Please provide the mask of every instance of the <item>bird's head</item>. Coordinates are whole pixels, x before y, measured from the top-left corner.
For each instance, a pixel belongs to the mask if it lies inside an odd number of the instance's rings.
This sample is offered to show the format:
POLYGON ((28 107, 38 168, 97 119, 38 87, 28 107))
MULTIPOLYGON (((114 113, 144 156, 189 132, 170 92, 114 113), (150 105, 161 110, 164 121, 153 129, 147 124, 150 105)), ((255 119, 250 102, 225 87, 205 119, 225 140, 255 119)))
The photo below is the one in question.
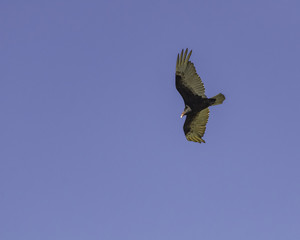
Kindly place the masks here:
POLYGON ((183 112, 182 113, 180 117, 182 118, 183 116, 188 114, 188 113, 192 111, 192 109, 187 105, 186 105, 183 112))

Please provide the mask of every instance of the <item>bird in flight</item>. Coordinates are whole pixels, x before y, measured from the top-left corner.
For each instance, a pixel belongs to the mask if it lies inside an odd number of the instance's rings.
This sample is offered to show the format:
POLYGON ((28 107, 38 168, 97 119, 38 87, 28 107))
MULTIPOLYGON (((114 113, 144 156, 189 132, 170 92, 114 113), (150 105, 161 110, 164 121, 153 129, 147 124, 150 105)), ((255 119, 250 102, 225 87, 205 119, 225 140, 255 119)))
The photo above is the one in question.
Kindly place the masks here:
POLYGON ((201 143, 206 143, 202 138, 204 134, 206 129, 206 125, 209 117, 209 109, 208 107, 216 105, 222 104, 226 97, 221 93, 211 98, 207 98, 205 94, 205 89, 203 83, 201 79, 197 73, 193 63, 189 60, 193 51, 188 52, 188 48, 186 51, 182 50, 180 54, 179 53, 177 57, 176 68, 176 88, 181 95, 184 101, 185 107, 180 117, 186 115, 186 119, 183 128, 186 137, 188 141, 198 142, 201 143))

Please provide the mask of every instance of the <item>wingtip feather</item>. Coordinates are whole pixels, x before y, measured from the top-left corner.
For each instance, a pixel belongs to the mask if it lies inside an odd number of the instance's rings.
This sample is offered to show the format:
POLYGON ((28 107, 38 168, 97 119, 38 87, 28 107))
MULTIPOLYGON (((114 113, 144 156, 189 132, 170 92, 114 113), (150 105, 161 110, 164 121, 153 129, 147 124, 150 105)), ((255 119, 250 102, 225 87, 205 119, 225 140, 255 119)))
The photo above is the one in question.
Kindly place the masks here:
POLYGON ((188 62, 191 56, 192 52, 192 51, 191 49, 187 57, 187 62, 188 62))
POLYGON ((186 50, 185 50, 183 59, 184 65, 186 61, 186 57, 188 52, 188 48, 186 48, 186 50))

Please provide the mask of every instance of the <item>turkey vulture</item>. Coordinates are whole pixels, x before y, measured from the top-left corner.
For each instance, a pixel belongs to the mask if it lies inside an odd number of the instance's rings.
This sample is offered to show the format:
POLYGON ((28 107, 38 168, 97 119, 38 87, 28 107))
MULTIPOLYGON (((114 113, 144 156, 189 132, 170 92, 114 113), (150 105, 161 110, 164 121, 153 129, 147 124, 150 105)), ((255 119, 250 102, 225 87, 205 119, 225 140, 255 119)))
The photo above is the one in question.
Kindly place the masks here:
POLYGON ((213 106, 215 105, 222 104, 226 97, 221 93, 211 98, 207 98, 205 94, 205 89, 203 83, 201 79, 198 75, 195 68, 193 63, 189 60, 191 56, 192 52, 191 50, 187 56, 188 50, 187 48, 186 51, 182 50, 180 56, 179 53, 177 57, 176 68, 176 88, 181 95, 184 101, 185 105, 184 110, 181 115, 181 119, 186 114, 186 119, 183 127, 185 135, 187 140, 202 143, 200 142, 206 143, 202 138, 205 132, 208 119, 209 115, 209 106, 213 106))

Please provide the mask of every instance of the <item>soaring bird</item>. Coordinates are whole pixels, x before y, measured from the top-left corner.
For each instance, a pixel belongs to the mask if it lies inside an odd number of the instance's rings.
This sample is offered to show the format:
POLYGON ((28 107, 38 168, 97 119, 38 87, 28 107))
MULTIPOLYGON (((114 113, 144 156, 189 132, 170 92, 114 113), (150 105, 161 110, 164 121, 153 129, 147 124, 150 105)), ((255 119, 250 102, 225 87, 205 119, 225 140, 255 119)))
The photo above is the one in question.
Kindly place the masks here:
POLYGON ((183 128, 187 140, 202 143, 206 143, 202 138, 204 134, 206 129, 206 125, 209 117, 209 109, 208 107, 216 105, 222 104, 226 97, 221 93, 211 98, 207 98, 205 94, 205 89, 203 83, 201 79, 197 73, 193 63, 189 60, 191 56, 192 52, 191 50, 188 55, 188 48, 186 51, 182 50, 180 55, 179 53, 177 57, 176 68, 176 88, 181 95, 184 101, 185 107, 180 117, 186 115, 186 119, 183 128))

